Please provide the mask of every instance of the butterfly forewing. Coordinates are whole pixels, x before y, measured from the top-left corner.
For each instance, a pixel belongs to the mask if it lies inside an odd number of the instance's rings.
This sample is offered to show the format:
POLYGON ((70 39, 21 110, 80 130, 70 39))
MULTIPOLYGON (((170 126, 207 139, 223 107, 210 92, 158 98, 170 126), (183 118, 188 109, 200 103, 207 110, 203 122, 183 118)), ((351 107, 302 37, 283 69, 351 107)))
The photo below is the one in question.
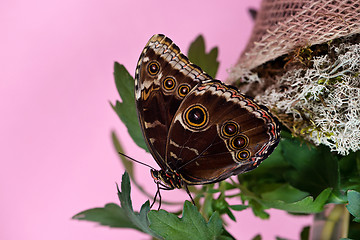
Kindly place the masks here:
POLYGON ((184 98, 195 86, 203 81, 211 78, 198 67, 189 62, 186 56, 182 54, 177 46, 168 38, 163 35, 154 35, 145 47, 139 59, 135 76, 135 92, 139 121, 148 147, 158 164, 164 169, 168 166, 164 162, 168 132, 173 117, 184 98))

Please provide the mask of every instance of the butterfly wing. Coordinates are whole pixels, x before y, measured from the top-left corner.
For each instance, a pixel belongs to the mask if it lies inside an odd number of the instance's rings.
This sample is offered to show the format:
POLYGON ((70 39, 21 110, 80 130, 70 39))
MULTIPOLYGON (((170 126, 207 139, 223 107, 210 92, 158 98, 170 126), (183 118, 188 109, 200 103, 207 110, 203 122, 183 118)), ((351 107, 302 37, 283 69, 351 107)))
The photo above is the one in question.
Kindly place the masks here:
POLYGON ((211 78, 198 67, 190 62, 187 57, 182 54, 177 46, 168 38, 159 34, 152 37, 145 47, 139 59, 136 70, 135 77, 135 95, 139 120, 145 140, 150 151, 157 162, 162 169, 166 169, 165 158, 165 153, 168 131, 173 118, 185 96, 198 84, 211 78))
POLYGON ((218 81, 214 81, 203 83, 195 87, 182 102, 173 119, 169 133, 165 160, 171 169, 179 173, 187 184, 200 184, 216 182, 237 174, 248 171, 254 168, 271 153, 279 141, 279 125, 276 118, 272 117, 265 107, 258 105, 250 99, 240 94, 237 90, 218 81))

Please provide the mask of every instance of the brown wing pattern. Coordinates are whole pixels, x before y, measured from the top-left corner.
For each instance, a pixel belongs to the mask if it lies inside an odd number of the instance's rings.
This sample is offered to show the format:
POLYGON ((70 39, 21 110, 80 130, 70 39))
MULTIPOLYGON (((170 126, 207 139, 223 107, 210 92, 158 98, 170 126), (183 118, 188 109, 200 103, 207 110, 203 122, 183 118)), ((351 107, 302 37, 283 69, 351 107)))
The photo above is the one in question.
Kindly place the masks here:
POLYGON ((198 67, 190 62, 180 51, 180 49, 168 38, 163 35, 154 35, 149 41, 145 47, 139 59, 136 70, 135 77, 135 94, 139 120, 146 141, 149 149, 157 162, 162 169, 166 168, 164 160, 168 133, 173 117, 184 98, 197 84, 210 79, 211 78, 198 67))
POLYGON ((215 80, 196 86, 186 97, 181 104, 173 119, 169 133, 165 160, 170 168, 180 174, 187 184, 200 184, 216 182, 237 174, 248 171, 254 168, 271 153, 279 141, 279 125, 276 118, 272 117, 265 107, 256 104, 250 99, 245 97, 233 88, 215 80))

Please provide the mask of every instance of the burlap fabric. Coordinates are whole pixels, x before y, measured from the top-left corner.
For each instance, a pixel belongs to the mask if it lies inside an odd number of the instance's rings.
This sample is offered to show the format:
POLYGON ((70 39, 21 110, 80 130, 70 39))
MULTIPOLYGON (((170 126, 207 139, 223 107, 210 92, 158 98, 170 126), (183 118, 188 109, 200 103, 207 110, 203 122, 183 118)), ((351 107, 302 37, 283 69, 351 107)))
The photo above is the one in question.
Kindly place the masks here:
POLYGON ((337 0, 333 1, 325 0, 263 0, 255 21, 255 26, 246 48, 240 58, 237 64, 246 69, 252 69, 268 61, 288 53, 297 47, 306 46, 323 43, 349 34, 360 33, 360 0, 337 0))

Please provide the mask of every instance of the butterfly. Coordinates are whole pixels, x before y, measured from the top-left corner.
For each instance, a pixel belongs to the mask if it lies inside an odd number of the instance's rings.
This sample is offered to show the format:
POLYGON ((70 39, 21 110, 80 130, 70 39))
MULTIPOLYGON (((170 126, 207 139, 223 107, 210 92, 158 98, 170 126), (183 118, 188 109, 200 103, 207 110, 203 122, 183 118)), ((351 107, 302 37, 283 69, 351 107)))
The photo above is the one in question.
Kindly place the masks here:
POLYGON ((155 199, 158 194, 161 200, 160 189, 171 190, 177 188, 185 188, 191 199, 194 203, 187 186, 194 185, 215 183, 235 175, 249 171, 257 167, 276 147, 280 138, 279 122, 265 107, 256 103, 250 98, 242 94, 235 88, 213 79, 200 68, 191 62, 169 38, 161 34, 151 37, 140 56, 135 73, 135 96, 139 122, 148 148, 161 170, 151 169, 151 175, 158 187, 155 199))

